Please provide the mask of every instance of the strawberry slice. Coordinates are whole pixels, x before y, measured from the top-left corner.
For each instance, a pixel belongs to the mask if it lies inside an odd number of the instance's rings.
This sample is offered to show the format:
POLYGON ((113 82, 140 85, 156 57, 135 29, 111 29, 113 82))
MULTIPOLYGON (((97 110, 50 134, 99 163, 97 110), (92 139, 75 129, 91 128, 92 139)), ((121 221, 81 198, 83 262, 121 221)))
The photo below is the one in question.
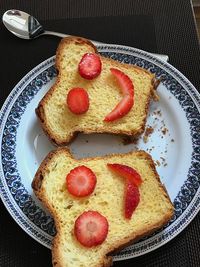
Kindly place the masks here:
POLYGON ((93 53, 87 53, 85 54, 84 54, 78 66, 78 70, 80 75, 84 78, 90 80, 95 78, 101 73, 102 65, 100 58, 97 54, 93 53))
POLYGON ((77 239, 83 246, 88 247, 96 246, 102 244, 106 238, 108 233, 108 229, 109 227, 107 219, 98 212, 96 211, 87 211, 85 212, 84 212, 76 219, 74 227, 74 233, 77 239))
POLYGON ((123 117, 130 111, 133 105, 133 97, 127 95, 122 98, 122 99, 116 106, 104 119, 104 121, 109 122, 110 122, 123 117))
POLYGON ((96 177, 92 170, 89 168, 83 165, 81 166, 75 167, 75 168, 71 170, 69 174, 67 174, 66 179, 66 183, 68 191, 74 196, 79 197, 84 197, 89 195, 93 192, 96 185, 96 177))
POLYGON ((115 76, 122 91, 124 97, 122 99, 116 106, 104 119, 104 121, 109 122, 114 121, 125 116, 131 109, 134 103, 134 88, 133 84, 131 80, 126 74, 119 70, 114 68, 111 68, 110 70, 113 75, 115 76))
POLYGON ((124 96, 128 94, 128 95, 133 96, 134 94, 134 88, 133 84, 131 80, 126 74, 119 70, 114 68, 111 68, 110 70, 111 72, 116 78, 121 89, 124 96))
POLYGON ((108 163, 107 166, 113 171, 119 175, 125 178, 126 178, 136 186, 140 186, 142 182, 141 176, 140 175, 136 170, 131 167, 124 165, 115 163, 113 164, 108 163))
POLYGON ((125 193, 125 218, 130 219, 131 219, 132 215, 134 211, 138 205, 140 200, 140 195, 138 187, 133 184, 129 179, 127 179, 125 193))
POLYGON ((130 219, 131 219, 132 215, 134 211, 138 205, 140 200, 140 195, 139 191, 138 186, 141 185, 142 181, 140 174, 134 169, 131 167, 124 165, 115 163, 113 164, 108 163, 107 165, 109 169, 110 169, 116 173, 117 174, 125 178, 126 178, 125 197, 125 218, 130 219))
POLYGON ((86 90, 82 88, 78 88, 78 87, 70 90, 67 96, 67 103, 68 107, 72 113, 78 114, 82 114, 86 112, 89 108, 89 99, 88 94, 86 90))

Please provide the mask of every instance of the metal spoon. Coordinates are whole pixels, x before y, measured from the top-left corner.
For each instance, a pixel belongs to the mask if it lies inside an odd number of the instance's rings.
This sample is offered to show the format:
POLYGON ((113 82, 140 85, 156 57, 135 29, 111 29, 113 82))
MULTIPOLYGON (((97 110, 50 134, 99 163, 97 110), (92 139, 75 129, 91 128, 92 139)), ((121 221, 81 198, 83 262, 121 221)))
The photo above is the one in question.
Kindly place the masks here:
POLYGON ((48 31, 43 30, 43 26, 39 23, 37 19, 30 15, 22 11, 12 9, 14 10, 9 10, 4 13, 2 19, 3 22, 6 28, 12 33, 18 37, 24 39, 33 39, 38 37, 42 35, 54 35, 60 37, 67 37, 68 35, 56 32, 48 31))
MULTIPOLYGON (((39 23, 37 19, 30 15, 22 11, 13 9, 9 10, 4 13, 2 19, 3 23, 8 30, 9 31, 18 37, 24 39, 33 39, 43 35, 52 35, 57 36, 62 38, 64 37, 71 36, 69 35, 51 31, 48 31, 44 30, 43 26, 39 23)), ((150 53, 157 57, 161 59, 161 60, 168 61, 168 57, 169 56, 165 55, 150 53)), ((102 43, 96 41, 92 41, 95 45, 102 44, 102 43)))

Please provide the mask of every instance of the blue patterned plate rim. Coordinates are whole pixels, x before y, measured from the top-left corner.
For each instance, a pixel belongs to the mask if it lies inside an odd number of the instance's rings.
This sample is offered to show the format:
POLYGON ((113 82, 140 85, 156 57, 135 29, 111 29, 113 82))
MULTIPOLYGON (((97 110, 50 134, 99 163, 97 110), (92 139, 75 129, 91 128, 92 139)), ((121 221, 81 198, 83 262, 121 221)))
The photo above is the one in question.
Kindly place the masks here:
MULTIPOLYGON (((151 251, 163 245, 180 233, 192 220, 198 212, 200 208, 200 189, 198 177, 198 168, 200 165, 200 150, 198 150, 194 144, 200 144, 200 142, 196 133, 195 127, 199 130, 199 124, 192 125, 192 123, 196 123, 196 120, 200 118, 199 112, 200 108, 200 99, 198 91, 194 87, 181 73, 168 63, 165 62, 144 51, 134 48, 117 45, 99 45, 98 50, 104 55, 124 62, 140 66, 141 62, 145 63, 145 68, 153 70, 158 78, 162 77, 162 81, 169 90, 178 98, 176 90, 171 85, 172 81, 178 88, 187 91, 187 96, 189 103, 195 106, 196 114, 196 118, 192 117, 192 110, 188 111, 188 119, 191 124, 191 130, 194 134, 193 141, 193 156, 195 157, 195 161, 191 162, 192 166, 188 172, 188 178, 179 193, 174 202, 175 207, 178 212, 169 224, 160 231, 136 244, 125 249, 118 254, 114 256, 114 260, 122 260, 135 257, 151 251), (180 206, 187 196, 187 189, 190 188, 192 197, 184 209, 184 207, 180 213, 180 206)), ((0 192, 2 201, 11 215, 22 228, 25 231, 36 240, 47 247, 51 247, 52 236, 42 230, 31 221, 22 211, 13 197, 6 181, 5 174, 2 157, 2 151, 5 152, 2 148, 2 141, 6 123, 11 110, 11 109, 23 91, 26 91, 29 84, 37 79, 37 77, 49 69, 49 73, 54 72, 53 68, 55 56, 53 56, 37 66, 31 71, 16 85, 7 98, 0 112, 0 138, 1 146, 0 157, 1 161, 0 170, 0 192)), ((41 85, 34 85, 35 95, 40 88, 55 76, 53 75, 49 78, 41 85)), ((185 108, 183 104, 183 109, 185 108)))

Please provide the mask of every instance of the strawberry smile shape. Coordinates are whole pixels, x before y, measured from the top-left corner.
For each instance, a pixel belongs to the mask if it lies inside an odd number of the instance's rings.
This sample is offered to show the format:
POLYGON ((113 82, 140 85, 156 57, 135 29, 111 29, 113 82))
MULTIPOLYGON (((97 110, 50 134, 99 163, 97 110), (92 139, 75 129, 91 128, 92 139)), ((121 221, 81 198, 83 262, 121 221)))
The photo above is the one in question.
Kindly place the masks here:
POLYGON ((140 199, 140 195, 138 187, 133 184, 130 180, 128 180, 126 181, 125 196, 125 218, 127 219, 131 219, 132 215, 134 211, 137 207, 139 203, 140 199))
POLYGON ((113 171, 123 177, 126 178, 136 186, 137 186, 141 185, 142 181, 140 174, 134 169, 133 168, 122 164, 118 164, 116 163, 112 164, 108 163, 107 166, 113 171))
POLYGON ((131 80, 126 74, 119 70, 114 68, 111 68, 110 70, 112 74, 116 77, 118 83, 121 89, 123 96, 122 100, 118 103, 114 109, 104 118, 104 121, 109 122, 114 121, 125 116, 131 109, 134 103, 134 88, 133 84, 131 80))
POLYGON ((140 194, 138 186, 140 186, 142 182, 142 180, 140 174, 134 169, 132 167, 116 163, 113 164, 109 163, 107 165, 109 169, 110 169, 115 173, 126 179, 125 191, 124 192, 124 214, 126 219, 131 219, 132 215, 134 211, 137 207, 140 201, 140 194))

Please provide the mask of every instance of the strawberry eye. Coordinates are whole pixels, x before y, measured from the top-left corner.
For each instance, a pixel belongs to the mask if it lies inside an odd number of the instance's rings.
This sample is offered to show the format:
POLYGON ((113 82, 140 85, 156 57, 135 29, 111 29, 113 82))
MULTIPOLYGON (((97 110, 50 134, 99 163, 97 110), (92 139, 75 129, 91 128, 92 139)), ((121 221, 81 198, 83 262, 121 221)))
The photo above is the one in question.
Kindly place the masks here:
POLYGON ((93 192, 96 185, 96 177, 92 170, 89 168, 83 165, 84 166, 79 166, 71 170, 69 174, 66 177, 66 183, 68 192, 74 196, 79 197, 84 197, 89 195, 93 192))
POLYGON ((82 114, 87 112, 89 108, 89 99, 88 94, 86 90, 82 88, 78 88, 78 87, 70 90, 67 96, 67 105, 70 111, 75 114, 82 114))
POLYGON ((78 69, 80 76, 86 79, 91 80, 97 77, 101 72, 102 66, 100 58, 97 54, 93 53, 87 53, 85 54, 84 54, 79 64, 78 69))

